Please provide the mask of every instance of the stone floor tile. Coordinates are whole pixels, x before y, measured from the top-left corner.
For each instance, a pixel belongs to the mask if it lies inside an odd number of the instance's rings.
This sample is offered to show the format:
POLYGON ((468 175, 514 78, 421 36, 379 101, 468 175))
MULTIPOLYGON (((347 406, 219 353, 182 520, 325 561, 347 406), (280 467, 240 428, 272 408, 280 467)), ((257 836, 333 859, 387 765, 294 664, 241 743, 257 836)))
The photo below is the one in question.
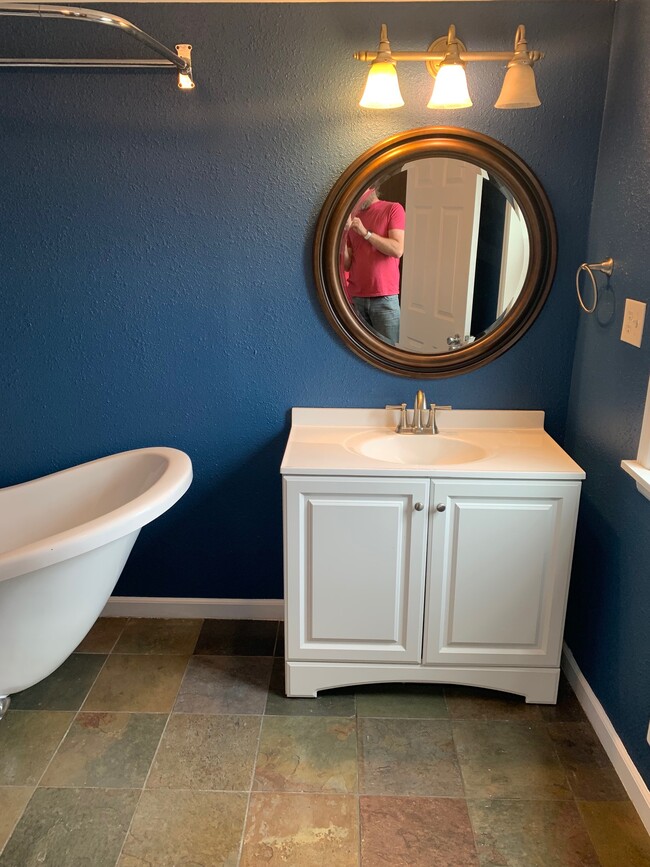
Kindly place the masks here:
POLYGON ((518 800, 469 800, 468 805, 481 867, 599 867, 599 861, 574 801, 518 800))
POLYGON ((587 718, 585 713, 568 681, 564 675, 561 675, 558 691, 557 702, 555 705, 539 705, 540 712, 543 719, 548 722, 586 722, 587 718))
POLYGON ((83 867, 114 867, 118 857, 140 794, 134 790, 74 789, 38 788, 32 797, 0 857, 0 867, 83 867))
POLYGON ((578 806, 599 858, 601 867, 650 867, 650 837, 631 802, 589 802, 579 801, 578 806))
POLYGON ((358 722, 359 764, 359 791, 365 794, 386 795, 463 797, 461 774, 454 746, 450 721, 444 720, 382 719, 360 718, 358 722))
POLYGON ((16 710, 46 710, 75 711, 79 709, 96 679, 106 659, 104 654, 81 654, 73 653, 49 676, 32 687, 12 696, 12 708, 16 710))
POLYGON ((193 656, 190 660, 174 708, 175 712, 214 714, 263 714, 266 703, 273 661, 272 657, 232 657, 216 656, 193 656))
POLYGON ((548 724, 548 729, 561 762, 565 769, 570 786, 576 799, 592 801, 601 800, 627 800, 628 796, 603 747, 588 722, 564 722, 548 724))
POLYGON ((196 619, 130 618, 126 624, 112 652, 122 654, 138 654, 191 655, 193 651, 203 623, 203 619, 196 619))
POLYGON ((25 808, 34 791, 34 787, 0 787, 0 852, 11 835, 16 824, 22 815, 25 808))
POLYGON ((55 711, 22 711, 10 710, 0 723, 0 786, 32 786, 37 784, 60 743, 74 717, 74 713, 55 711))
POLYGON ((254 793, 251 796, 240 867, 259 867, 266 864, 277 864, 283 867, 358 867, 358 815, 357 798, 349 795, 254 793))
POLYGON ((144 784, 167 719, 166 714, 91 713, 81 712, 76 717, 41 782, 44 786, 67 787, 141 788, 144 784))
POLYGON ((361 867, 460 867, 478 867, 479 863, 466 803, 463 799, 441 798, 417 798, 374 796, 360 796, 361 847, 361 867))
POLYGON ((102 711, 167 713, 171 711, 186 668, 189 657, 150 655, 119 655, 112 654, 108 658, 104 667, 89 694, 83 706, 83 711, 102 711))
POLYGON ((357 763, 356 724, 354 718, 322 717, 265 716, 263 721, 253 787, 257 791, 330 792, 346 793, 357 791, 357 763))
POLYGON ((95 623, 88 633, 75 650, 76 653, 96 653, 107 654, 112 651, 127 622, 127 618, 115 617, 100 617, 95 623))
POLYGON ((254 656, 273 656, 275 648, 278 629, 278 621, 248 620, 205 620, 195 647, 194 653, 199 655, 254 656))
POLYGON ((541 720, 540 706, 526 703, 523 697, 502 692, 463 686, 446 686, 444 691, 450 717, 454 719, 480 720, 523 721, 537 722, 541 720))
POLYGON ((454 721, 453 726, 454 738, 464 780, 466 796, 470 798, 534 799, 572 799, 572 794, 563 768, 558 758, 545 724, 537 723, 454 721))
POLYGON ((147 788, 194 789, 225 791, 250 791, 261 721, 261 717, 249 715, 224 715, 172 714, 164 734, 147 783, 147 788))
POLYGON ((147 790, 143 794, 138 806, 117 867, 177 867, 184 864, 193 867, 237 867, 248 799, 247 794, 197 791, 147 790))
POLYGON ((287 699, 284 693, 283 623, 260 621, 163 621, 152 619, 100 618, 73 656, 48 679, 16 696, 0 730, 0 867, 113 867, 126 839, 118 867, 141 867, 194 864, 204 867, 260 867, 267 863, 319 867, 452 867, 650 867, 650 840, 565 677, 561 677, 557 705, 526 705, 523 699, 502 693, 451 686, 387 684, 322 691, 316 699, 287 699), (239 859, 246 804, 253 786, 241 865, 239 859), (467 803, 479 854, 467 834, 467 803), (137 801, 141 797, 130 834, 127 829, 137 801), (86 693, 84 709, 73 717, 86 693))
POLYGON ((449 717, 442 687, 428 684, 380 684, 360 687, 356 688, 356 703, 357 715, 361 717, 392 718, 416 718, 443 719, 449 717))
POLYGON ((356 708, 354 689, 350 688, 327 690, 322 691, 316 698, 288 698, 285 693, 284 661, 275 658, 265 711, 266 715, 297 716, 324 716, 351 717, 355 716, 356 708))

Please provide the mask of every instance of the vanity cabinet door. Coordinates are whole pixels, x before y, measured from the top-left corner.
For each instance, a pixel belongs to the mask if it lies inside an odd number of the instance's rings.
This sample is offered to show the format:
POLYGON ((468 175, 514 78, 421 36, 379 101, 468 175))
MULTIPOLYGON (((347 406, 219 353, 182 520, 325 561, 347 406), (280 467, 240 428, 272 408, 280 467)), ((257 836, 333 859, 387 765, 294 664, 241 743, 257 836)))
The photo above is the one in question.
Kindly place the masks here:
POLYGON ((555 667, 559 665, 579 495, 580 482, 446 480, 432 483, 431 527, 429 537, 429 566, 423 663, 434 664, 555 667))
POLYGON ((285 634, 287 661, 421 662, 429 481, 416 479, 284 477, 285 540, 285 634))

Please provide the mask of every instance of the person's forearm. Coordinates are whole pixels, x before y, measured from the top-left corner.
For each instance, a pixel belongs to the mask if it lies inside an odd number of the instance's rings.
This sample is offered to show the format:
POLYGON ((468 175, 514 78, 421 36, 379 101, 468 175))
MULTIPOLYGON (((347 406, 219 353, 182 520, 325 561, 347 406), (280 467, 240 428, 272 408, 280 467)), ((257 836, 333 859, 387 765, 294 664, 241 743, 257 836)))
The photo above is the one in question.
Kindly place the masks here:
POLYGON ((377 251, 387 256, 397 258, 401 258, 404 247, 404 230, 389 229, 388 237, 381 236, 369 230, 360 217, 357 216, 352 219, 349 226, 350 230, 356 232, 366 243, 370 243, 377 251))
POLYGON ((371 244, 375 249, 384 255, 397 258, 401 258, 403 251, 403 243, 394 238, 388 238, 372 233, 366 242, 371 244))

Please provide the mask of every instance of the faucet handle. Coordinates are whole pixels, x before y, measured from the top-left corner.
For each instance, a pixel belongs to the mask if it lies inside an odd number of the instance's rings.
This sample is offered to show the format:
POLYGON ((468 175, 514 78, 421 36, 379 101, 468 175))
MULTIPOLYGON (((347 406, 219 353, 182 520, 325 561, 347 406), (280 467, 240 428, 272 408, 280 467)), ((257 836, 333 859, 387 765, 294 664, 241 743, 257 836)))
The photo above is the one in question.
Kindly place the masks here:
POLYGON ((436 422, 436 417, 435 415, 437 410, 450 410, 453 408, 448 405, 443 405, 431 404, 429 411, 428 426, 434 434, 438 434, 439 432, 436 422))
POLYGON ((400 420, 395 430, 396 433, 400 433, 404 429, 408 428, 406 412, 407 403, 403 403, 399 405, 386 405, 385 410, 400 410, 401 414, 400 416, 400 420))

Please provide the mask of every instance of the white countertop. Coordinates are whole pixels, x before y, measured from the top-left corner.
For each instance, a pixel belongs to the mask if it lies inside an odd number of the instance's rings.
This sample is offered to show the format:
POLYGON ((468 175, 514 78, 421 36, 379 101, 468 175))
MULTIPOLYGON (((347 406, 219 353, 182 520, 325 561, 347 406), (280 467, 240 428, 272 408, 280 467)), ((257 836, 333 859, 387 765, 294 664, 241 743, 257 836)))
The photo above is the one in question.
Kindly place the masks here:
POLYGON ((293 408, 291 430, 281 466, 282 475, 361 475, 419 477, 575 480, 585 478, 585 473, 559 445, 543 430, 544 413, 540 411, 466 410, 439 410, 435 416, 441 437, 457 438, 484 449, 485 457, 459 464, 408 465, 375 459, 353 451, 348 445, 366 432, 394 433, 399 417, 399 411, 376 409, 293 408))

